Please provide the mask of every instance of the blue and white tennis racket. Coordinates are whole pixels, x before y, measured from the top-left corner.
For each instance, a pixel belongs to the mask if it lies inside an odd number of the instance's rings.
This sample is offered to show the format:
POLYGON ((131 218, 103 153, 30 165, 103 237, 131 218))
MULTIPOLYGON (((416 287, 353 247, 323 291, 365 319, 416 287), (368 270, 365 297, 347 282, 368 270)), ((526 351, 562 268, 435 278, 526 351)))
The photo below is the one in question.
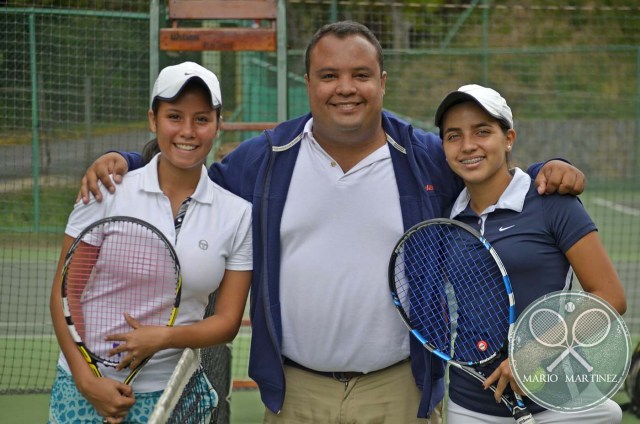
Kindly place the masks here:
MULTIPOLYGON (((486 381, 486 377, 477 368, 500 358, 505 359, 508 338, 515 322, 515 302, 509 278, 501 261, 494 249, 476 230, 461 222, 448 219, 433 219, 421 223, 408 230, 395 246, 389 263, 389 284, 394 303, 406 325, 426 349, 455 367, 466 372, 481 382, 486 381)), ((512 397, 502 394, 502 401, 512 413, 518 424, 531 424, 535 421, 517 393, 512 397)))

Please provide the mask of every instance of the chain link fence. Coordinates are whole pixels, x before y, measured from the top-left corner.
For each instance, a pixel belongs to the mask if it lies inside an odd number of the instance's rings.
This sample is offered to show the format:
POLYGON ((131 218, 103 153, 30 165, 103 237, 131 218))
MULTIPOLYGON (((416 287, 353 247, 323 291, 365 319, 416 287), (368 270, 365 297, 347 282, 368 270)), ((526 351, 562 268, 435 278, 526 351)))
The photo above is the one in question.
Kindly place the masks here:
MULTIPOLYGON (((634 337, 640 336, 640 9, 624 1, 566 2, 541 1, 530 7, 518 1, 488 2, 316 0, 286 0, 288 113, 290 118, 308 111, 304 80, 304 50, 311 35, 324 23, 346 19, 358 20, 373 30, 383 45, 388 76, 385 107, 419 127, 432 130, 435 109, 446 93, 470 82, 491 86, 504 94, 513 110, 518 140, 513 157, 521 165, 556 157, 565 157, 587 174, 589 185, 581 199, 594 219, 624 284, 629 306, 625 319, 634 337)), ((45 392, 50 388, 58 349, 51 328, 48 306, 49 289, 57 261, 64 225, 76 197, 80 176, 96 156, 110 149, 139 150, 149 137, 146 118, 153 60, 161 67, 186 60, 195 60, 216 71, 222 82, 225 121, 262 122, 276 121, 278 61, 275 52, 155 52, 150 49, 151 14, 147 0, 85 0, 33 1, 0 0, 0 214, 0 384, 0 393, 45 392)), ((223 145, 233 145, 254 133, 243 131, 224 131, 220 138, 223 145)), ((222 21, 214 25, 248 27, 260 22, 222 21)), ((170 26, 165 5, 160 4, 160 27, 170 26)), ((207 27, 210 21, 193 21, 189 25, 207 27)), ((246 355, 236 343, 233 356, 246 355)), ((233 378, 247 379, 242 368, 233 378)))

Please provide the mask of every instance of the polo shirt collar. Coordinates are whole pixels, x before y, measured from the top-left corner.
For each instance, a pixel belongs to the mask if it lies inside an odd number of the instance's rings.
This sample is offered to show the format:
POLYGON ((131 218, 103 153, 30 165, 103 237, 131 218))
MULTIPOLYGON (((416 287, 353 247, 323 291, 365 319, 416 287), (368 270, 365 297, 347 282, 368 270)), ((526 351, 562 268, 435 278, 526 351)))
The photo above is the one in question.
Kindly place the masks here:
POLYGON ((312 137, 313 118, 310 118, 306 123, 303 130, 303 135, 306 137, 312 137))
MULTIPOLYGON (((496 209, 510 209, 518 213, 522 211, 525 199, 531 185, 531 177, 519 168, 514 168, 514 176, 505 190, 500 197, 495 205, 489 207, 481 214, 489 213, 496 209)), ((469 206, 470 197, 465 187, 454 203, 449 217, 453 218, 462 213, 469 206)))
MULTIPOLYGON (((151 193, 163 193, 159 185, 158 170, 158 159, 161 153, 157 153, 143 169, 142 178, 142 190, 151 193)), ((190 197, 195 200, 201 203, 210 204, 213 202, 213 190, 210 190, 208 182, 209 180, 208 173, 206 168, 203 164, 199 181, 195 191, 190 197)))
MULTIPOLYGON (((371 163, 378 161, 378 160, 387 159, 391 157, 390 152, 388 147, 390 138, 385 131, 387 142, 384 147, 380 148, 373 152, 364 160, 357 166, 346 174, 351 173, 356 170, 371 163)), ((306 140, 312 144, 318 149, 327 154, 325 150, 321 147, 317 141, 316 141, 312 131, 313 125, 313 116, 306 122, 302 134, 302 139, 306 140)))

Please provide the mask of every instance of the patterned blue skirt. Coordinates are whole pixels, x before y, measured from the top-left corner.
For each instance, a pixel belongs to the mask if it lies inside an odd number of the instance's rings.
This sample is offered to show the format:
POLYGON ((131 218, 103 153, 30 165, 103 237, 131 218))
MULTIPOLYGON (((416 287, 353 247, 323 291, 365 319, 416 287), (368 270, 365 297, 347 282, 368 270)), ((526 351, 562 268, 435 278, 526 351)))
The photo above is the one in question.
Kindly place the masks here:
MULTIPOLYGON (((78 390, 71 375, 58 366, 57 373, 52 389, 49 412, 49 424, 85 424, 102 423, 103 419, 78 390)), ((135 393, 136 402, 130 410, 126 418, 125 423, 146 423, 163 391, 156 391, 147 393, 135 393)), ((212 411, 218 404, 217 394, 204 374, 200 373, 198 384, 208 387, 210 408, 212 411)))

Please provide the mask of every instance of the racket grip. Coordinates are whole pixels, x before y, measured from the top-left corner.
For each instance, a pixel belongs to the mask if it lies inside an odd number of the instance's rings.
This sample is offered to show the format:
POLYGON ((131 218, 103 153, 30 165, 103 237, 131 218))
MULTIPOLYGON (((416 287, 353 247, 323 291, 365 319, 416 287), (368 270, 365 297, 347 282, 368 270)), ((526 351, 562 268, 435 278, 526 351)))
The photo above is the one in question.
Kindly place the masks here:
POLYGON ((521 397, 518 393, 514 393, 515 400, 515 404, 512 413, 515 420, 517 424, 535 424, 535 420, 532 415, 526 407, 521 397))
POLYGON ((524 407, 515 406, 513 410, 513 416, 517 424, 535 424, 535 420, 530 412, 524 407))

